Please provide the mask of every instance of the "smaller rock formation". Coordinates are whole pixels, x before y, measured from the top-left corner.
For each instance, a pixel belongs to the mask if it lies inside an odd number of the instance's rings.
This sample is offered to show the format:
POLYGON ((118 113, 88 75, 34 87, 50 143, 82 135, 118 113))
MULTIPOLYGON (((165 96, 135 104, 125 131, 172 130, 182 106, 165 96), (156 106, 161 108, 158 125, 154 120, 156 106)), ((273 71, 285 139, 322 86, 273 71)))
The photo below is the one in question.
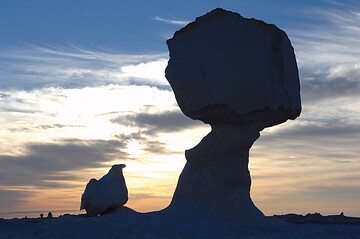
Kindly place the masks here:
POLYGON ((128 200, 128 192, 122 170, 127 165, 123 164, 119 164, 117 165, 113 165, 109 172, 105 175, 99 180, 91 179, 87 185, 81 199, 81 203, 80 210, 85 209, 88 216, 96 216, 104 213, 111 209, 119 207, 125 204, 128 200))

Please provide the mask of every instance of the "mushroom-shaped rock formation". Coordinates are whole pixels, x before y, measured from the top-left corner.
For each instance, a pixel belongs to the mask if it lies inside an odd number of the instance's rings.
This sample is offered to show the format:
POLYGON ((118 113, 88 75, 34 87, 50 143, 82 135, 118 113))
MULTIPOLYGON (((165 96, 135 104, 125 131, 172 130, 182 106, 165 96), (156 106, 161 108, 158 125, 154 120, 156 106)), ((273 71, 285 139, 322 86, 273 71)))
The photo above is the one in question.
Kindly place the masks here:
POLYGON ((85 209, 88 216, 96 216, 104 213, 111 209, 119 207, 125 204, 128 200, 128 192, 122 170, 125 166, 125 164, 120 164, 116 165, 113 165, 109 172, 105 175, 99 180, 91 179, 87 185, 81 199, 81 203, 80 210, 85 209))
POLYGON ((264 220, 264 216, 255 206, 250 197, 251 178, 248 168, 249 150, 263 128, 279 124, 299 116, 301 111, 300 88, 298 72, 294 51, 285 32, 273 25, 254 19, 247 19, 236 13, 218 8, 200 17, 177 32, 167 42, 170 53, 170 57, 166 71, 166 76, 175 94, 176 99, 183 113, 193 119, 198 119, 211 125, 212 130, 197 146, 185 152, 187 162, 180 176, 172 201, 165 211, 180 216, 217 221, 235 220, 251 223, 264 220))

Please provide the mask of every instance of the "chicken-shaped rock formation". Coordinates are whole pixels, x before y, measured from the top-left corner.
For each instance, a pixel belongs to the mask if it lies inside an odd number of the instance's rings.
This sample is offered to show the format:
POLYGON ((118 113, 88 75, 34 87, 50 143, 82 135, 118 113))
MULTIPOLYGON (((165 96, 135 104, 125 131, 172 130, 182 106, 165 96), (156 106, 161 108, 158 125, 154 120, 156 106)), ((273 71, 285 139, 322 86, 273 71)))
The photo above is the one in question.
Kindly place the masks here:
POLYGON ((96 216, 104 213, 111 209, 114 209, 123 205, 128 201, 128 192, 122 170, 125 166, 125 164, 120 164, 116 165, 113 165, 109 172, 105 175, 99 180, 91 179, 87 185, 81 199, 81 203, 80 210, 85 209, 88 216, 96 216))
POLYGON ((166 71, 166 77, 172 88, 179 106, 184 114, 191 118, 200 120, 211 125, 212 130, 196 147, 185 151, 187 162, 181 174, 171 204, 163 211, 182 217, 212 221, 241 221, 245 224, 263 221, 265 217, 252 202, 250 195, 251 180, 248 168, 249 150, 264 128, 276 125, 299 116, 301 111, 300 88, 297 64, 293 48, 285 32, 273 25, 254 19, 247 19, 236 13, 218 8, 200 17, 177 32, 167 42, 170 53, 170 57, 166 71))

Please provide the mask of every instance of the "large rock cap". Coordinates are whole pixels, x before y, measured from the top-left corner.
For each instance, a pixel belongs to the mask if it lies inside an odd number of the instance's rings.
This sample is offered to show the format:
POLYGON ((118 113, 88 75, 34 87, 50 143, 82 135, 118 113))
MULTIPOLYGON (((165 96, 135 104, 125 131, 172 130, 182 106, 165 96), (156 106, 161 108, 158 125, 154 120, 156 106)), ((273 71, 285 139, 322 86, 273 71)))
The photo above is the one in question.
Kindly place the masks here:
POLYGON ((170 58, 166 71, 166 77, 173 89, 178 103, 184 114, 193 119, 198 119, 208 123, 226 122, 231 123, 245 123, 255 121, 262 121, 262 128, 281 123, 289 119, 295 119, 301 113, 300 87, 297 65, 293 48, 285 32, 274 26, 258 20, 245 18, 236 13, 217 8, 194 21, 175 33, 167 42, 170 53, 170 58))

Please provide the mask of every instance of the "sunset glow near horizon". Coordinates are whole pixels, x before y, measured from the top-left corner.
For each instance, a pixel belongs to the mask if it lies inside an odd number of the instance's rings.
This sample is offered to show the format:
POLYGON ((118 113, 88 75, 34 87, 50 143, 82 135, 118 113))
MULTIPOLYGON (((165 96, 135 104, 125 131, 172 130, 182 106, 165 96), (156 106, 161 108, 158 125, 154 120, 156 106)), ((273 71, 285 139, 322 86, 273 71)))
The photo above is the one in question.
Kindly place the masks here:
POLYGON ((350 0, 291 1, 277 0, 204 2, 187 0, 176 3, 165 1, 116 1, 106 0, 99 3, 95 1, 16 1, 5 0, 0 3, 0 157, 0 217, 27 216, 36 211, 62 213, 79 209, 81 194, 90 178, 101 178, 113 164, 125 163, 124 174, 129 193, 128 207, 141 212, 160 210, 169 204, 179 176, 185 164, 184 150, 194 147, 210 130, 210 126, 182 115, 164 73, 169 57, 165 41, 177 30, 196 18, 217 7, 240 13, 243 17, 256 18, 276 25, 287 33, 294 47, 299 67, 303 111, 298 119, 262 131, 261 136, 250 150, 250 170, 252 177, 251 196, 257 207, 267 215, 290 213, 305 213, 340 214, 360 216, 360 103, 360 3, 350 0))

